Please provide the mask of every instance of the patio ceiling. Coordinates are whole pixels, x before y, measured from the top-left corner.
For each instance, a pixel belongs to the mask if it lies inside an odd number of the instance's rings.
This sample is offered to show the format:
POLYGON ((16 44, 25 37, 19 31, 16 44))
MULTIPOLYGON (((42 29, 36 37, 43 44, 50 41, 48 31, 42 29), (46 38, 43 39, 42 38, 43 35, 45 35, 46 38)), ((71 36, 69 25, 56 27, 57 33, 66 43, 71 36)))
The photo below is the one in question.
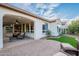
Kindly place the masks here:
POLYGON ((30 23, 33 22, 33 21, 24 17, 20 16, 7 14, 8 15, 4 15, 3 20, 3 24, 15 24, 17 20, 20 24, 30 23))

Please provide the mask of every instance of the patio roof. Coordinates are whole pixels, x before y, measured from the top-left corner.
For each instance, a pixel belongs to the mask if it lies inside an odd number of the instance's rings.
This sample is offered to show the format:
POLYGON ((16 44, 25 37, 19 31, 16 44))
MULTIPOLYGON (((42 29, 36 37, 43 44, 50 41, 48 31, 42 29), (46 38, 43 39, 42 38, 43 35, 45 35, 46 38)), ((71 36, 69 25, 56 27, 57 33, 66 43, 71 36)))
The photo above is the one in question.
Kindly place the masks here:
POLYGON ((27 15, 31 16, 35 18, 37 18, 43 21, 50 22, 51 23, 56 21, 58 19, 56 19, 52 21, 48 21, 48 19, 38 16, 32 13, 22 9, 16 7, 8 4, 9 3, 0 3, 0 6, 13 10, 24 14, 27 15))
POLYGON ((19 16, 15 15, 8 14, 4 15, 3 19, 3 23, 7 25, 10 24, 15 24, 17 20, 20 24, 24 24, 33 22, 33 21, 24 17, 19 16), (25 20, 27 21, 24 21, 25 20))

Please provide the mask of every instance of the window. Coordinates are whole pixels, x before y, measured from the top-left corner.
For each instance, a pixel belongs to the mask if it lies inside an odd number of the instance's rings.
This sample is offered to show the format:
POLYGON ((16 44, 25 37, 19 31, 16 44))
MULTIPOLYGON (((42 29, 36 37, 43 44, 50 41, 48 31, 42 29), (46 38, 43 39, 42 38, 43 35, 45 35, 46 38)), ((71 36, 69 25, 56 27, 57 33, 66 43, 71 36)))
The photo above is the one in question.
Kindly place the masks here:
POLYGON ((57 31, 60 35, 61 33, 62 28, 61 30, 61 28, 57 26, 57 31))
POLYGON ((48 29, 48 24, 43 24, 42 29, 44 34, 45 32, 46 34, 46 32, 48 29))
POLYGON ((12 28, 9 24, 7 27, 6 25, 6 32, 10 32, 9 33, 13 31, 13 26, 12 28))
POLYGON ((60 29, 57 25, 57 30, 59 34, 60 30, 60 29))

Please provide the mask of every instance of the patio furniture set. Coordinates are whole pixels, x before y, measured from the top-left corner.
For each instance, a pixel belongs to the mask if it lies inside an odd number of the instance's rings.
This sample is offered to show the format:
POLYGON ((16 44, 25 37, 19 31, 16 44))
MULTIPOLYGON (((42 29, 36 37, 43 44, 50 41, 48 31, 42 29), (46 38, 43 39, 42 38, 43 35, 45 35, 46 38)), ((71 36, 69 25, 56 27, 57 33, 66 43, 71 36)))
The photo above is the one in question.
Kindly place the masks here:
POLYGON ((25 37, 25 33, 15 32, 17 33, 13 33, 13 35, 9 37, 9 41, 11 42, 12 40, 17 39, 17 40, 20 39, 24 39, 25 37))

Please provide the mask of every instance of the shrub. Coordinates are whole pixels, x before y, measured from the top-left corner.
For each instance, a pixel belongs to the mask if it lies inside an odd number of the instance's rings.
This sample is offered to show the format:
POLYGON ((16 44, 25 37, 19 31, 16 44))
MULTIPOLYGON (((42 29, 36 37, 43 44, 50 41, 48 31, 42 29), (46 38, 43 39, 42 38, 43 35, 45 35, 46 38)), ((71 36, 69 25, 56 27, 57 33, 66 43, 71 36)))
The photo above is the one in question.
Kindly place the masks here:
POLYGON ((78 34, 79 32, 79 20, 74 20, 76 21, 72 21, 68 28, 69 32, 69 33, 74 34, 78 34))
POLYGON ((47 37, 51 36, 51 31, 49 29, 46 33, 47 37))

